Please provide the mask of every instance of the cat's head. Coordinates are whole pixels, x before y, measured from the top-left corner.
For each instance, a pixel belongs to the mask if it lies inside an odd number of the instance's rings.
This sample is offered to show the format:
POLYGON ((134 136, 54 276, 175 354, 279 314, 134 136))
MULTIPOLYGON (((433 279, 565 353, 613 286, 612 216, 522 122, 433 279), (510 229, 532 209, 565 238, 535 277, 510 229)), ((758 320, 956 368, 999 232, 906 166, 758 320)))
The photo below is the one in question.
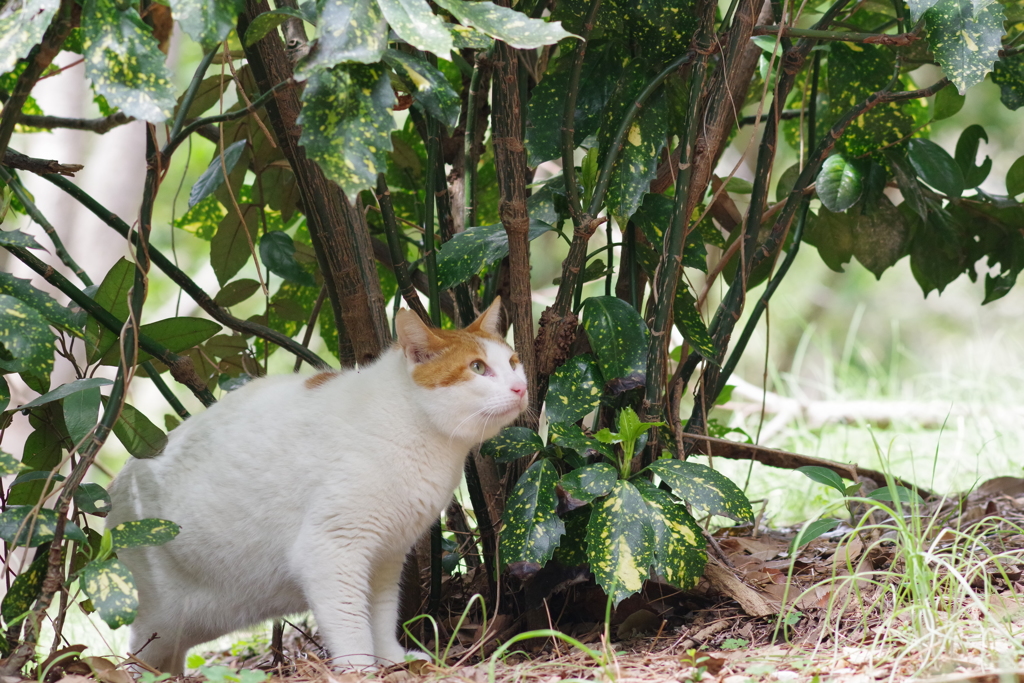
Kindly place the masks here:
POLYGON ((490 307, 473 323, 461 330, 441 330, 428 327, 415 313, 403 309, 398 312, 395 320, 398 342, 404 353, 412 381, 425 391, 420 392, 424 409, 443 433, 462 441, 477 443, 493 437, 504 427, 512 423, 528 405, 527 386, 524 371, 517 355, 498 334, 500 301, 497 297, 490 307))

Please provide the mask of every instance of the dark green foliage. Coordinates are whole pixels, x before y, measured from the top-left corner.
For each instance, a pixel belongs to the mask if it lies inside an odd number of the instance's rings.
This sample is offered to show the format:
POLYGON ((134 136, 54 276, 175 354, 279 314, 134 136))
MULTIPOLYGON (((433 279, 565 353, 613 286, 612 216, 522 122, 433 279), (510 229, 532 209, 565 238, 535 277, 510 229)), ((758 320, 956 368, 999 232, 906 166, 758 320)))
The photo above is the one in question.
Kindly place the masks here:
POLYGON ((728 517, 738 522, 748 522, 754 520, 749 502, 744 494, 731 480, 709 467, 692 462, 667 459, 661 459, 652 464, 649 469, 656 474, 672 488, 675 495, 712 514, 728 517))
POLYGON ((630 595, 640 590, 653 560, 655 537, 649 509, 635 486, 626 481, 619 480, 608 495, 594 505, 586 536, 588 563, 598 583, 613 600, 616 605, 630 595))
POLYGON ((574 422, 581 419, 599 405, 604 381, 594 357, 590 354, 584 354, 570 359, 557 369, 550 379, 547 395, 547 415, 552 422, 574 422))
POLYGON ((83 569, 81 575, 81 585, 84 592, 88 595, 101 618, 112 628, 128 625, 134 620, 138 606, 138 598, 134 580, 129 569, 119 559, 111 559, 101 562, 92 562, 83 569))
POLYGON ((551 460, 542 459, 530 467, 512 488, 503 519, 504 526, 501 538, 501 557, 503 563, 530 562, 542 565, 550 559, 565 529, 563 521, 555 514, 555 487, 559 478, 551 460))
MULTIPOLYGON (((508 239, 505 229, 501 223, 496 224, 471 227, 454 237, 443 245, 438 255, 438 278, 440 288, 449 288, 477 274, 486 266, 508 255, 508 239)), ((551 226, 537 221, 531 221, 529 237, 533 240, 551 229, 551 226)))
POLYGON ((499 462, 509 462, 518 458, 535 453, 544 447, 544 443, 534 431, 525 427, 512 426, 506 428, 497 436, 485 442, 481 447, 481 454, 492 457, 499 462))
POLYGON ((595 354, 608 390, 615 394, 643 385, 646 366, 647 342, 647 327, 637 312, 624 301, 613 297, 593 297, 588 299, 584 308, 582 324, 595 354))

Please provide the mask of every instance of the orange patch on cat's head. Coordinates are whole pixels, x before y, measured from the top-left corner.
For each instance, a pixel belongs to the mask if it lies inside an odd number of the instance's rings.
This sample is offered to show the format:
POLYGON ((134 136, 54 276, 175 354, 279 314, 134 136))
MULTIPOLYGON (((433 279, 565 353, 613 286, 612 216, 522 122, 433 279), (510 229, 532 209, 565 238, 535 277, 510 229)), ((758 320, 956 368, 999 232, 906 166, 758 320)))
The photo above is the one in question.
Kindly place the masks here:
POLYGON ((341 374, 333 371, 324 371, 311 376, 306 379, 304 383, 305 387, 309 389, 313 389, 319 387, 338 376, 341 374))
POLYGON ((428 327, 415 313, 404 309, 399 311, 395 320, 399 344, 407 357, 416 364, 412 372, 413 380, 422 387, 431 388, 448 386, 472 379, 473 374, 469 366, 475 360, 484 360, 487 355, 481 340, 503 341, 497 333, 500 313, 500 298, 496 297, 492 305, 471 324, 462 330, 441 330, 428 327))

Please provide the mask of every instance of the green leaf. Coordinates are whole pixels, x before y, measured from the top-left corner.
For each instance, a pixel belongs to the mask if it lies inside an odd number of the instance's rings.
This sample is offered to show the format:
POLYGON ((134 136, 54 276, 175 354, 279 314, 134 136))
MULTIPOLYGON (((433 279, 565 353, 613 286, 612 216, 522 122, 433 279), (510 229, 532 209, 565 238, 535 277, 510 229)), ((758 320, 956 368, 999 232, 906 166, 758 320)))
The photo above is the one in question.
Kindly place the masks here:
POLYGON ((40 593, 47 572, 49 553, 42 553, 31 564, 16 577, 7 592, 0 607, 0 616, 8 626, 16 619, 31 610, 36 598, 40 593))
POLYGON ((1004 13, 1001 5, 995 1, 981 8, 975 8, 972 0, 940 0, 924 14, 928 43, 935 57, 945 74, 956 87, 960 94, 964 94, 968 88, 983 81, 986 74, 992 70, 1002 44, 1004 13))
POLYGON ((652 63, 663 63, 681 54, 680 46, 689 45, 699 21, 700 5, 693 0, 611 0, 608 5, 616 10, 616 15, 622 16, 631 43, 642 52, 645 61, 652 63))
POLYGON ((268 270, 286 280, 305 286, 315 286, 316 282, 312 275, 305 271, 295 258, 295 246, 292 238, 283 231, 273 231, 264 234, 260 239, 259 248, 261 260, 268 270))
POLYGON ((871 214, 863 214, 857 218, 853 232, 853 256, 879 279, 885 270, 892 266, 907 253, 910 235, 910 231, 900 212, 885 195, 880 195, 871 214))
POLYGON ((379 7, 388 23, 398 36, 418 49, 432 53, 447 60, 453 47, 453 37, 443 21, 434 14, 426 0, 378 0, 379 7))
POLYGON ((839 524, 841 520, 833 519, 820 519, 806 523, 790 544, 789 552, 793 553, 800 547, 828 532, 836 528, 839 524))
POLYGON ((488 50, 492 46, 494 41, 489 36, 471 28, 445 22, 444 26, 450 33, 452 37, 454 47, 461 49, 467 48, 481 50, 488 50))
POLYGON ((550 460, 542 459, 532 465, 514 485, 503 515, 503 527, 500 537, 500 554, 502 563, 529 562, 544 565, 551 557, 565 530, 564 523, 556 514, 556 496, 555 487, 558 481, 558 473, 550 460))
POLYGON ((583 325, 606 383, 606 389, 613 395, 644 385, 647 359, 647 328, 642 318, 629 304, 614 296, 589 297, 584 304, 583 325))
POLYGON ((976 188, 986 179, 992 169, 992 160, 987 155, 980 165, 976 164, 976 159, 978 152, 980 140, 989 141, 987 133, 981 125, 973 124, 962 131, 957 143, 954 157, 964 177, 964 184, 966 188, 976 188))
POLYGON ((673 585, 685 590, 695 588, 707 564, 706 543, 702 529, 683 505, 666 493, 643 479, 637 479, 636 485, 648 508, 655 537, 654 552, 654 563, 655 571, 673 585))
POLYGON ((12 455, 1 450, 0 451, 0 476, 5 476, 15 474, 21 470, 21 463, 12 455))
POLYGON ((136 615, 138 604, 138 596, 134 579, 129 569, 119 560, 115 558, 107 560, 91 562, 82 569, 80 577, 80 585, 105 623, 113 629, 132 623, 136 615))
POLYGON ((74 443, 79 444, 91 432, 98 422, 98 413, 100 405, 100 391, 98 387, 94 387, 73 393, 64 399, 62 407, 68 433, 74 443))
POLYGON ((120 524, 110 529, 113 550, 146 546, 155 546, 164 544, 174 539, 180 531, 180 526, 171 521, 151 518, 129 521, 120 524))
POLYGON ((841 154, 834 154, 824 162, 816 180, 816 190, 819 198, 830 211, 837 213, 842 212, 854 205, 861 197, 863 190, 862 176, 859 170, 845 159, 841 154))
POLYGON ((121 12, 114 0, 85 0, 81 19, 84 32, 84 51, 85 73, 92 83, 94 91, 105 98, 111 106, 121 109, 126 115, 154 123, 165 121, 171 117, 176 99, 171 73, 165 64, 165 56, 160 50, 156 41, 133 7, 121 12))
POLYGON ((685 283, 681 282, 677 286, 675 304, 673 310, 674 323, 682 335, 701 356, 718 366, 716 347, 696 306, 697 302, 685 283))
POLYGON ((618 475, 614 467, 606 463, 594 463, 575 469, 563 475, 559 483, 566 495, 571 497, 581 504, 574 507, 592 502, 595 498, 606 495, 610 492, 618 479, 618 475))
POLYGON ((627 481, 618 480, 607 497, 594 503, 586 537, 589 564, 597 582, 612 599, 614 605, 640 590, 648 577, 656 539, 652 526, 648 507, 635 487, 627 481))
POLYGON ((113 384, 111 380, 103 378, 83 378, 64 384, 53 390, 19 407, 18 410, 23 410, 40 406, 55 401, 57 401, 78 392, 113 384))
POLYGON ((886 156, 886 160, 892 170, 905 203, 923 220, 928 219, 928 208, 921 185, 916 175, 908 166, 907 160, 904 156, 889 152, 886 156))
POLYGON ((59 0, 28 0, 22 4, 9 4, 3 9, 7 10, 0 17, 0 74, 12 71, 20 59, 26 57, 32 48, 41 42, 44 34, 60 4, 59 0))
MULTIPOLYGON (((6 379, 7 378, 0 374, 0 412, 6 411, 11 399, 10 389, 6 379)), ((5 472, 4 474, 9 474, 9 472, 5 472)))
POLYGON ((530 428, 519 426, 511 426, 505 428, 496 436, 481 445, 481 455, 493 457, 498 462, 509 462, 524 456, 533 454, 543 449, 544 444, 540 436, 530 428))
POLYGON ((594 438, 588 437, 578 425, 564 422, 552 422, 548 426, 549 442, 563 448, 574 450, 581 456, 586 457, 592 454, 602 454, 609 458, 613 458, 613 453, 606 445, 594 438))
MULTIPOLYGON (((937 121, 952 117, 961 110, 965 102, 965 96, 958 93, 956 88, 944 87, 935 95, 933 120, 937 121)), ((998 69, 998 61, 996 67, 998 69)))
POLYGON ((298 9, 286 7, 264 12, 255 17, 246 30, 243 42, 245 47, 250 47, 290 18, 294 17, 309 22, 309 17, 298 9))
POLYGON ((188 205, 190 209, 208 196, 214 193, 224 182, 225 177, 224 172, 231 173, 238 163, 246 149, 247 140, 240 140, 225 147, 223 155, 223 165, 220 151, 215 153, 212 161, 193 186, 190 192, 188 205))
POLYGON ((728 517, 738 522, 748 522, 754 520, 749 501, 743 492, 726 476, 706 466, 697 463, 672 459, 660 459, 648 467, 673 489, 673 493, 690 504, 704 509, 712 514, 728 517))
POLYGON ((112 503, 109 495, 103 487, 98 484, 86 482, 79 485, 74 494, 74 499, 75 503, 82 512, 93 514, 97 513, 104 514, 108 513, 112 508, 112 503))
POLYGON ((907 503, 924 504, 925 501, 914 491, 905 487, 899 486, 887 486, 873 490, 865 497, 875 500, 886 502, 894 502, 898 498, 901 503, 907 503))
POLYGON ((1006 182, 1007 192, 1009 196, 1014 197, 1024 193, 1024 156, 1021 156, 1011 165, 1007 173, 1006 182))
MULTIPOLYGON (((439 289, 448 289, 478 273, 486 266, 508 255, 508 241, 506 231, 501 223, 472 227, 456 235, 442 246, 438 254, 437 265, 439 284, 439 289)), ((549 225, 531 219, 529 239, 533 240, 553 228, 549 225)))
POLYGON ((854 238, 854 231, 857 221, 857 217, 849 213, 837 214, 831 212, 823 206, 816 217, 809 216, 805 232, 804 241, 816 247, 823 262, 831 269, 837 272, 844 272, 843 265, 849 262, 853 254, 854 238))
POLYGON ((232 209, 221 221, 210 245, 210 262, 221 286, 237 274, 249 260, 254 248, 259 225, 260 206, 253 204, 243 203, 239 205, 241 216, 232 209))
MULTIPOLYGON (((125 258, 121 258, 108 271, 93 298, 98 305, 108 311, 116 318, 122 321, 126 320, 129 312, 128 293, 134 281, 135 264, 125 258)), ((85 340, 88 364, 96 363, 116 342, 119 336, 108 330, 90 315, 86 321, 85 340)))
POLYGON ((12 372, 28 372, 48 375, 53 368, 54 336, 42 315, 33 307, 9 295, 0 294, 0 353, 0 369, 12 372))
POLYGON ((576 422, 599 406, 604 381, 594 357, 589 353, 576 356, 568 360, 550 376, 548 389, 545 399, 545 409, 549 422, 576 422))
POLYGON ((6 272, 0 272, 0 294, 7 294, 26 303, 44 316, 50 324, 76 336, 82 336, 82 329, 84 325, 84 313, 73 313, 68 307, 60 305, 48 294, 36 288, 27 280, 19 279, 6 272))
POLYGON ((166 444, 167 438, 164 432, 139 411, 129 404, 125 403, 122 408, 121 413, 113 428, 114 434, 129 453, 134 457, 142 459, 153 457, 161 453, 166 444))
POLYGON ((11 246, 18 247, 36 249, 44 249, 32 236, 18 230, 10 230, 8 231, 0 230, 0 246, 5 247, 11 246))
POLYGON ((460 22, 519 49, 532 49, 556 43, 565 37, 578 37, 562 29, 561 22, 530 18, 521 12, 499 6, 485 0, 466 2, 462 0, 437 0, 437 4, 452 13, 460 22))
MULTIPOLYGON (((633 218, 652 245, 658 245, 658 256, 665 237, 665 231, 671 220, 674 202, 672 198, 656 194, 647 194, 633 218)), ((700 230, 694 229, 687 235, 683 257, 683 265, 707 272, 707 253, 704 244, 705 237, 700 230)), ((652 273, 658 258, 652 258, 652 273)), ((718 235, 718 228, 712 226, 711 231, 718 235)), ((639 243, 638 247, 645 246, 639 243)))
POLYGON ((214 297, 214 302, 221 306, 226 307, 233 306, 246 300, 254 294, 260 289, 260 282, 250 279, 240 279, 226 284, 214 297))
POLYGON ((325 0, 320 7, 316 36, 317 40, 307 58, 300 62, 296 71, 297 78, 304 79, 339 64, 353 62, 367 64, 379 62, 387 43, 387 24, 376 0, 325 0))
POLYGON ((634 213, 657 173, 660 149, 664 146, 669 127, 668 102, 662 91, 647 100, 637 116, 633 119, 618 157, 614 163, 606 201, 609 211, 619 216, 628 217, 634 213))
POLYGON ((452 127, 458 123, 462 101, 444 74, 425 60, 393 49, 387 49, 384 54, 384 61, 404 80, 408 81, 412 86, 411 93, 416 101, 434 118, 447 126, 452 127))
POLYGON ((818 466, 804 466, 797 468, 797 471, 802 473, 813 481, 829 486, 839 491, 840 495, 846 496, 846 486, 840 476, 833 471, 827 468, 818 466))
POLYGON ((920 19, 924 13, 936 4, 939 0, 907 0, 907 4, 910 11, 912 22, 916 24, 920 19))
MULTIPOLYGON (((140 333, 167 347, 172 353, 178 353, 194 347, 200 344, 221 331, 221 326, 217 323, 207 319, 190 317, 175 317, 140 326, 140 333)), ((115 347, 105 355, 99 362, 104 365, 117 365, 120 358, 119 350, 115 347)), ((140 348, 136 362, 140 364, 154 357, 140 348)))
POLYGON ((1000 86, 1001 91, 1000 100, 1008 109, 1014 111, 1024 105, 1024 55, 1020 53, 1003 57, 995 63, 992 76, 993 82, 1000 86))
POLYGON ((354 198, 357 192, 374 186, 377 174, 387 169, 386 153, 392 149, 390 134, 394 127, 394 119, 390 110, 395 100, 387 70, 380 65, 345 64, 311 75, 302 96, 303 108, 297 123, 303 126, 300 141, 307 154, 319 164, 327 176, 339 184, 348 197, 354 198))
POLYGON ((941 147, 932 141, 916 137, 908 142, 908 158, 922 180, 940 192, 952 198, 960 197, 964 189, 964 180, 962 172, 954 159, 941 147))
POLYGON ((238 16, 242 11, 244 3, 239 0, 169 0, 173 16, 180 24, 182 29, 207 52, 217 47, 218 43, 223 40, 234 27, 238 16))
POLYGON ((0 539, 13 546, 36 547, 53 539, 58 519, 56 511, 45 508, 40 509, 37 516, 33 515, 34 506, 28 505, 9 506, 0 516, 0 539))

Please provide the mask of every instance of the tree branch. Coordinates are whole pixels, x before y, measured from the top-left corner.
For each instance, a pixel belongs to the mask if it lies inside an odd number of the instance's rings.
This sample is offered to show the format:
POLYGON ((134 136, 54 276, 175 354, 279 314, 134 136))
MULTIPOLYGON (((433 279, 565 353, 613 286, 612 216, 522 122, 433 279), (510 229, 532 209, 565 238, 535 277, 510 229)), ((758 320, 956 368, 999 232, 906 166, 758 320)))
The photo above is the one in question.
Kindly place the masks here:
POLYGON ((14 169, 28 171, 39 175, 56 174, 72 177, 85 166, 78 164, 63 164, 55 160, 48 160, 32 158, 8 148, 0 161, 0 165, 14 169))
POLYGON ((27 127, 45 129, 66 129, 86 131, 100 134, 104 134, 115 128, 136 120, 119 111, 104 117, 90 119, 61 117, 57 116, 22 114, 17 123, 27 127))

